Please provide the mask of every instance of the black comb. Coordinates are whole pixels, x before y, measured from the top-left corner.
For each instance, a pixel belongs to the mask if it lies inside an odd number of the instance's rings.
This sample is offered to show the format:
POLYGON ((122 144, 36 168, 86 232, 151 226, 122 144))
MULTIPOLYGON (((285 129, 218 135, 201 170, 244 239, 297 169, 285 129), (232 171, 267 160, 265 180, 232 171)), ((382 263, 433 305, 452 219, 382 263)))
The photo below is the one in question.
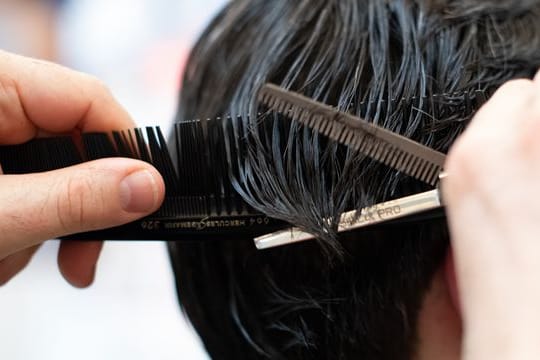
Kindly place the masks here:
MULTIPOLYGON (((230 171, 228 167, 224 128, 231 118, 183 122, 175 124, 172 149, 169 148, 159 127, 150 127, 110 133, 82 133, 82 153, 71 137, 60 137, 36 139, 22 145, 0 146, 0 163, 5 174, 20 174, 52 170, 106 157, 128 157, 142 160, 152 164, 163 176, 166 187, 165 199, 160 209, 153 214, 142 219, 119 227, 68 236, 75 239, 148 240, 190 240, 236 238, 250 238, 290 226, 285 222, 270 218, 249 206, 235 190, 230 180, 230 171)), ((232 157, 240 155, 233 153, 232 157)))
POLYGON ((259 92, 258 100, 270 109, 276 111, 313 129, 324 135, 353 148, 365 155, 397 170, 433 186, 437 185, 445 160, 445 155, 428 147, 350 114, 338 111, 330 106, 317 102, 300 94, 288 91, 272 84, 265 84, 259 92))

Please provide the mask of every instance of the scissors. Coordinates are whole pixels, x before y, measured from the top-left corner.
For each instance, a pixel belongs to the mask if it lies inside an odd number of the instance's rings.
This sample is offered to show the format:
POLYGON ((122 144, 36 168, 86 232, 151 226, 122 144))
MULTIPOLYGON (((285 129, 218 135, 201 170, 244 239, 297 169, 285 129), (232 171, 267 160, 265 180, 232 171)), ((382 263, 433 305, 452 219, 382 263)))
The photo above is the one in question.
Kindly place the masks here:
MULTIPOLYGON (((293 120, 297 121, 342 144, 352 148, 377 161, 435 187, 433 190, 420 193, 372 205, 361 209, 342 213, 337 232, 344 232, 384 223, 384 224, 422 221, 445 217, 444 204, 439 187, 441 180, 447 176, 443 169, 446 155, 417 142, 378 126, 354 115, 339 111, 332 107, 291 91, 286 90, 272 84, 265 84, 258 93, 258 100, 270 110, 275 111, 293 120)), ((265 249, 313 239, 316 237, 298 228, 287 229, 260 236, 254 239, 257 249, 265 249)), ((479 107, 487 100, 484 91, 478 90, 472 96, 479 107)))

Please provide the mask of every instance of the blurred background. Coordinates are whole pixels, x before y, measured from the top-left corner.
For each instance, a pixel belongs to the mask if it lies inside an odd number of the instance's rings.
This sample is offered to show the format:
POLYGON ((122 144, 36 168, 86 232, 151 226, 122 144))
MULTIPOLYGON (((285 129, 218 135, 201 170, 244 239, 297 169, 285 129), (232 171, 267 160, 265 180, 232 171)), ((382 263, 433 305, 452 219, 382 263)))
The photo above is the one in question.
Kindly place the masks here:
MULTIPOLYGON (((207 359, 199 340, 179 309, 165 245, 161 243, 107 243, 101 257, 94 285, 88 290, 75 290, 62 279, 56 266, 57 242, 51 241, 41 248, 27 269, 0 290, 0 359, 12 360, 115 359, 207 359)), ((224 4, 223 0, 0 0, 0 49, 54 61, 101 78, 140 125, 162 125, 167 132, 174 116, 182 69, 191 46, 205 26, 224 4)))

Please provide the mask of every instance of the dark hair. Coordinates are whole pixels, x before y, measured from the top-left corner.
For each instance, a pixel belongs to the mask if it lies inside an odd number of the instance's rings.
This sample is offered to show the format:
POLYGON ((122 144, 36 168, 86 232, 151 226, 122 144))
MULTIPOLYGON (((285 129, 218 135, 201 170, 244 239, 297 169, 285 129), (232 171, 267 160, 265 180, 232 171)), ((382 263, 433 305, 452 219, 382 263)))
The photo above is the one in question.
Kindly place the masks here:
MULTIPOLYGON (((323 242, 310 242, 259 252, 251 242, 225 240, 206 243, 170 243, 169 248, 181 304, 213 358, 247 359, 258 358, 314 358, 407 359, 414 352, 417 314, 425 291, 449 244, 445 221, 396 226, 335 237, 333 231, 342 210, 421 190, 422 185, 319 137, 292 122, 284 129, 270 126, 268 133, 253 135, 250 154, 241 164, 251 176, 237 176, 235 185, 251 205, 269 215, 284 219, 319 235, 323 242)), ((256 93, 263 83, 270 81, 360 116, 445 152, 475 112, 463 99, 476 90, 489 92, 511 78, 532 77, 540 64, 540 6, 537 1, 409 0, 240 0, 231 2, 208 27, 193 50, 184 77, 178 119, 187 119, 218 116, 227 113, 234 115, 257 114, 256 93)), ((249 128, 245 115, 235 126, 249 128)))

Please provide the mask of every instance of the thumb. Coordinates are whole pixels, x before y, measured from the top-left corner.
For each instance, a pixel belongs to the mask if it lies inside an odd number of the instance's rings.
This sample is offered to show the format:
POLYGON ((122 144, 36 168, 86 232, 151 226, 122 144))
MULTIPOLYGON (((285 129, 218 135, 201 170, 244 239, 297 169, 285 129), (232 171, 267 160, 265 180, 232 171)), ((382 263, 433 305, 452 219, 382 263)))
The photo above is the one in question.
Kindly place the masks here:
POLYGON ((58 170, 36 174, 18 175, 0 175, 0 242, 0 258, 19 250, 39 243, 48 239, 79 232, 95 230, 124 224, 157 210, 164 197, 164 183, 159 173, 149 164, 137 160, 118 158, 112 158, 88 162, 75 166, 58 170))

